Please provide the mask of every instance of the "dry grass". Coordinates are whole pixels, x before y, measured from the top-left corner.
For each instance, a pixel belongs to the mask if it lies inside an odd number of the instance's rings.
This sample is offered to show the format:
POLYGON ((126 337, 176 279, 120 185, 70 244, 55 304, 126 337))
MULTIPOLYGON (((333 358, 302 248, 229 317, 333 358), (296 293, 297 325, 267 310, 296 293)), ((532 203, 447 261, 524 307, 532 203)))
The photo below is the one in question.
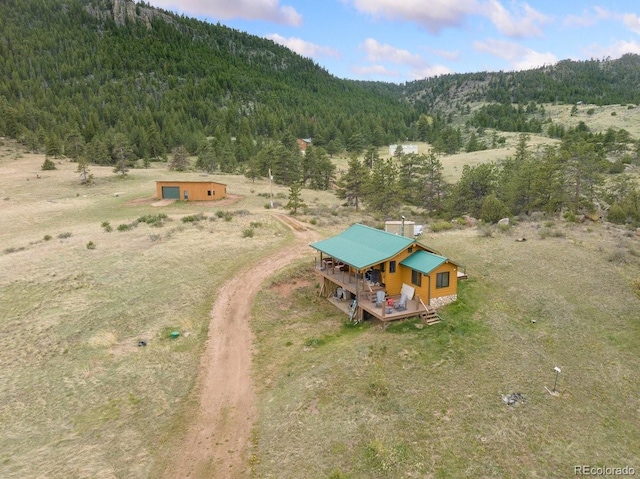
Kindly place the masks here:
MULTIPOLYGON (((181 418, 189 414, 188 393, 193 385, 217 288, 230 274, 289 242, 291 235, 264 207, 267 182, 251 184, 241 177, 214 177, 227 184, 230 192, 242 196, 233 203, 181 204, 154 207, 155 181, 169 176, 163 163, 146 170, 132 170, 127 179, 119 179, 109 168, 91 167, 97 181, 93 187, 80 186, 74 163, 59 161, 55 171, 40 171, 43 156, 23 154, 11 146, 0 147, 0 245, 0 388, 0 428, 0 476, 7 478, 43 477, 148 478, 156 455, 171 453, 163 449, 171 434, 180 434, 181 418), (164 227, 153 227, 143 222, 127 231, 117 231, 119 224, 134 224, 139 216, 168 214, 164 227), (183 224, 181 217, 201 213, 208 219, 183 224), (232 213, 231 222, 217 216, 217 210, 232 213), (107 233, 101 224, 108 221, 114 230, 107 233), (255 231, 251 238, 242 237, 248 227, 255 231), (180 338, 170 339, 170 331, 181 331, 180 338), (91 240, 96 249, 86 248, 91 240)), ((313 206, 324 200, 320 194, 304 198, 313 206)), ((184 173, 183 178, 198 179, 198 173, 184 173)))
MULTIPOLYGON (((521 224, 513 234, 482 237, 473 229, 428 235, 426 242, 464 264, 473 279, 464 286, 462 302, 445 312, 446 321, 439 326, 420 329, 410 321, 384 330, 375 325, 344 327, 343 317, 316 296, 315 278, 309 276, 310 259, 287 271, 259 296, 254 323, 258 343, 255 370, 259 392, 260 419, 255 432, 254 477, 367 477, 568 477, 575 463, 640 466, 638 380, 640 248, 637 238, 620 229, 556 224, 563 235, 543 235, 531 224, 521 224), (500 395, 521 391, 529 401, 514 408, 503 404, 500 395), (558 399, 547 394, 555 365, 562 367, 558 399), (513 241, 525 235, 527 243, 513 241)), ((238 269, 288 242, 291 236, 267 211, 269 183, 232 176, 212 176, 239 197, 235 202, 154 206, 155 180, 168 178, 165 164, 131 172, 128 179, 120 179, 107 168, 92 167, 96 185, 80 187, 74 164, 62 160, 55 171, 40 172, 43 157, 0 146, 0 361, 5 366, 0 373, 0 476, 10 478, 39 477, 148 478, 157 458, 170 453, 171 437, 179 434, 192 405, 189 400, 217 287, 238 269), (170 217, 160 229, 142 222, 128 231, 118 231, 116 226, 162 212, 170 217), (201 213, 208 219, 184 224, 181 217, 201 213), (215 212, 249 212, 226 221, 215 212), (114 229, 109 233, 100 225, 107 220, 114 229), (253 228, 253 238, 242 237, 246 228, 253 228), (176 340, 169 337, 174 329, 182 333, 176 340)), ((330 193, 304 191, 309 216, 327 236, 355 221, 372 222, 365 213, 347 216, 330 193)), ((174 175, 197 180, 196 172, 174 175)), ((283 197, 288 190, 275 187, 273 191, 283 197)))
MULTIPOLYGON (((543 239, 536 224, 524 223, 510 235, 499 233, 488 239, 472 228, 428 236, 425 241, 464 264, 472 279, 462 285, 461 301, 443 312, 445 322, 430 328, 411 320, 385 329, 370 323, 353 329, 343 325, 344 318, 315 296, 316 285, 306 286, 298 278, 308 275, 305 264, 288 273, 300 284, 284 302, 281 287, 265 291, 256 306, 255 328, 260 345, 255 374, 262 379, 259 425, 256 432, 254 475, 261 478, 480 477, 570 477, 578 464, 640 467, 640 434, 635 426, 640 419, 638 348, 640 344, 640 305, 631 280, 640 276, 639 242, 622 230, 608 230, 601 226, 558 225, 566 236, 543 239), (622 244, 629 261, 611 264, 605 252, 622 244), (515 406, 506 406, 501 396, 521 392, 528 400, 515 406), (558 384, 559 397, 553 397, 544 389, 553 387, 555 365, 562 369, 558 384)), ((276 281, 288 282, 286 274, 276 281)))

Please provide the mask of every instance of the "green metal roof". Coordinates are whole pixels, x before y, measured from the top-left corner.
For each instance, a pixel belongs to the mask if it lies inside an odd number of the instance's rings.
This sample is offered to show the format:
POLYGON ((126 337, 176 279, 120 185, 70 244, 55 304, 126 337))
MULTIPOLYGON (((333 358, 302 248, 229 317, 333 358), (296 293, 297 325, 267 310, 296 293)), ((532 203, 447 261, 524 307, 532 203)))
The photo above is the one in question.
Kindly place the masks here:
POLYGON ((442 264, 447 261, 447 258, 421 250, 415 252, 400 262, 400 264, 407 267, 425 274, 429 273, 442 264))
POLYGON ((394 256, 404 249, 414 244, 415 240, 359 224, 354 224, 343 232, 331 238, 312 243, 311 247, 358 269, 362 269, 382 262, 394 256))

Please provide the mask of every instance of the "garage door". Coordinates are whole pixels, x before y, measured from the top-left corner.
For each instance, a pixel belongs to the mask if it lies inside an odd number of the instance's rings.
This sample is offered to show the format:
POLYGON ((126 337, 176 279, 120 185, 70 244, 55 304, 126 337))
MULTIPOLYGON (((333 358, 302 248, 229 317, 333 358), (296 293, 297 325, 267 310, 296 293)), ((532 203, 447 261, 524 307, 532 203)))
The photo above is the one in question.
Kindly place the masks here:
POLYGON ((162 198, 165 199, 180 199, 180 189, 179 187, 167 186, 163 186, 162 189, 162 198))

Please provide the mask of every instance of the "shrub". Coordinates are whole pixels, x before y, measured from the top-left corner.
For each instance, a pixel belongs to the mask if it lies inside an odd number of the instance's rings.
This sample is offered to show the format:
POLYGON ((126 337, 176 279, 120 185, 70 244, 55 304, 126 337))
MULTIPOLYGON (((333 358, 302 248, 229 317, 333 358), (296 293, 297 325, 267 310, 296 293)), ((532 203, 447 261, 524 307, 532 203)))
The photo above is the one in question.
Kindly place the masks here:
POLYGON ((481 214, 481 219, 486 222, 491 223, 495 223, 504 217, 508 216, 508 211, 506 207, 502 201, 495 195, 490 195, 486 197, 482 205, 481 214))
POLYGON ((243 238, 252 238, 254 235, 254 229, 252 228, 247 228, 243 230, 242 235, 243 238))
POLYGON ((498 224, 497 227, 498 230, 503 233, 508 233, 512 232, 511 226, 508 224, 498 224))
POLYGON ((548 237, 552 237, 561 238, 565 236, 564 232, 558 229, 554 229, 546 227, 544 227, 540 229, 538 233, 541 239, 544 239, 548 237))
POLYGON ((477 228, 478 234, 481 237, 493 237, 494 229, 491 225, 485 224, 479 224, 477 228))
POLYGON ((44 240, 47 241, 51 240, 52 238, 52 236, 47 234, 47 235, 44 236, 44 240))
POLYGON ((48 158, 46 158, 41 167, 42 170, 55 170, 57 169, 54 162, 48 158))
POLYGON ((623 224, 626 222, 627 216, 624 209, 617 203, 612 204, 607 213, 607 220, 612 223, 619 224, 623 224))
POLYGON ((117 228, 118 231, 128 231, 131 229, 131 225, 127 224, 119 224, 117 228))
POLYGON ((195 215, 189 215, 182 218, 182 222, 186 223, 191 222, 197 222, 206 219, 205 215, 201 213, 199 213, 195 215))
POLYGON ((627 254, 625 250, 621 249, 618 248, 610 253, 606 258, 608 262, 623 264, 628 262, 627 254))
POLYGON ((58 235, 58 238, 61 239, 69 238, 69 237, 73 234, 69 232, 65 232, 58 235))
POLYGON ((438 232, 453 229, 453 224, 447 221, 443 220, 439 220, 433 222, 429 224, 429 227, 432 232, 438 232))
POLYGON ((91 249, 91 250, 96 248, 96 245, 92 242, 94 241, 89 241, 86 245, 87 249, 91 249))
POLYGON ((140 217, 137 221, 145 223, 153 227, 160 227, 164 225, 164 221, 169 217, 164 213, 160 213, 156 215, 148 215, 140 217))
POLYGON ((107 232, 111 232, 113 229, 109 221, 104 221, 103 223, 102 221, 101 227, 107 232))
POLYGON ((310 347, 315 348, 325 344, 325 340, 320 338, 309 338, 304 342, 304 346, 306 347, 310 347))

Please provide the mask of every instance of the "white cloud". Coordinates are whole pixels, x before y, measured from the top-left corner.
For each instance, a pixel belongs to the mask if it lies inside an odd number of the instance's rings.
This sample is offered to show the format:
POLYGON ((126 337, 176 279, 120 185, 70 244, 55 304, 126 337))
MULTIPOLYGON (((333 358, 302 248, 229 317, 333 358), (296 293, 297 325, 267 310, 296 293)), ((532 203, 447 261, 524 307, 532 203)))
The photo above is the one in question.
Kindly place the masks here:
POLYGON ((525 70, 557 63, 558 61, 557 57, 551 53, 541 53, 513 42, 489 39, 483 42, 478 41, 474 43, 474 50, 487 53, 505 60, 509 63, 510 68, 507 70, 525 70))
POLYGON ((581 15, 568 15, 564 21, 564 25, 571 27, 575 26, 582 27, 591 27, 600 21, 610 19, 613 15, 607 10, 596 6, 592 8, 584 10, 581 15))
POLYGON ((413 66, 422 66, 425 64, 425 60, 419 55, 413 54, 406 50, 397 48, 387 44, 383 44, 372 38, 367 38, 360 46, 365 50, 367 59, 372 62, 388 62, 413 66))
POLYGON ((542 32, 540 28, 541 25, 550 22, 550 18, 538 12, 525 3, 522 6, 516 14, 511 13, 497 0, 489 0, 485 14, 500 32, 509 37, 518 37, 541 36, 542 32))
POLYGON ((303 17, 291 6, 280 5, 278 0, 179 0, 148 0, 149 4, 165 9, 197 16, 205 16, 223 20, 238 18, 249 20, 263 20, 293 26, 301 26, 303 17))
POLYGON ((351 67, 351 71, 355 74, 359 76, 368 77, 374 76, 395 77, 399 77, 399 72, 395 70, 391 70, 386 67, 382 65, 370 65, 368 66, 355 66, 351 67))
POLYGON ((444 28, 456 26, 463 24, 470 13, 477 12, 478 6, 477 0, 460 0, 456 1, 446 0, 431 0, 427 3, 423 0, 343 0, 350 3, 360 12, 382 19, 407 21, 415 23, 425 28, 432 33, 438 33, 444 28))
POLYGON ((436 76, 454 73, 454 71, 447 67, 440 65, 435 65, 433 66, 428 66, 421 69, 413 70, 409 72, 409 76, 410 80, 417 80, 436 76))
POLYGON ((397 0, 342 0, 347 3, 351 3, 359 12, 367 14, 377 18, 410 22, 420 25, 433 33, 437 33, 446 28, 462 26, 473 16, 485 16, 505 35, 511 37, 542 36, 541 26, 551 21, 549 17, 535 10, 526 3, 517 4, 513 2, 513 13, 506 9, 500 0, 431 0, 427 3, 423 0, 405 0, 401 2, 397 0))
POLYGON ((318 45, 296 37, 292 37, 286 38, 278 34, 270 34, 265 37, 292 50, 302 56, 313 58, 326 57, 333 57, 338 58, 340 55, 338 51, 327 47, 318 45))
POLYGON ((432 66, 427 64, 427 61, 420 55, 413 54, 407 50, 394 47, 387 44, 383 44, 372 38, 367 38, 360 46, 366 53, 366 59, 375 65, 354 68, 353 71, 364 75, 393 76, 394 77, 399 75, 398 71, 389 69, 381 64, 384 63, 391 63, 411 67, 408 76, 412 80, 435 76, 453 72, 449 68, 439 65, 432 66))
POLYGON ((584 51, 585 58, 604 58, 609 57, 614 58, 618 58, 625 54, 629 53, 640 54, 640 43, 636 41, 624 41, 621 40, 612 42, 609 46, 593 45, 588 48, 584 51))
POLYGON ((638 15, 631 13, 627 14, 624 14, 622 18, 623 23, 628 29, 637 34, 640 34, 640 18, 638 15))
POLYGON ((438 49, 433 49, 429 47, 423 47, 424 50, 429 53, 445 59, 451 61, 458 61, 460 57, 461 53, 460 51, 453 51, 438 49))

